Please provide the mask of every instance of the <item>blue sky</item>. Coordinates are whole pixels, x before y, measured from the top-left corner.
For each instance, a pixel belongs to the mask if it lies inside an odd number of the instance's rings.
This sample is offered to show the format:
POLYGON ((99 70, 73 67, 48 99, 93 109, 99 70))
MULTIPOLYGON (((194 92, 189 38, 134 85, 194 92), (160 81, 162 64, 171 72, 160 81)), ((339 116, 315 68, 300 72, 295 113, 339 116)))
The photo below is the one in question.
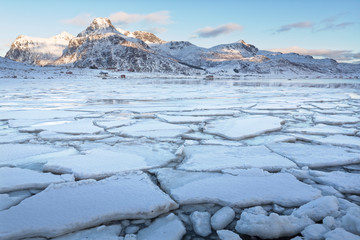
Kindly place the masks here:
POLYGON ((20 34, 36 37, 50 37, 65 31, 75 35, 87 27, 94 17, 110 17, 114 25, 123 29, 132 31, 139 30, 151 31, 164 40, 182 40, 189 41, 201 47, 210 47, 218 44, 235 42, 241 39, 261 49, 271 49, 286 52, 293 51, 318 57, 331 57, 341 61, 355 62, 360 60, 360 0, 354 0, 220 0, 184 0, 180 1, 170 0, 126 0, 105 0, 99 1, 89 0, 0 0, 1 5, 0 14, 0 28, 3 32, 0 36, 0 56, 4 56, 12 41, 20 34))

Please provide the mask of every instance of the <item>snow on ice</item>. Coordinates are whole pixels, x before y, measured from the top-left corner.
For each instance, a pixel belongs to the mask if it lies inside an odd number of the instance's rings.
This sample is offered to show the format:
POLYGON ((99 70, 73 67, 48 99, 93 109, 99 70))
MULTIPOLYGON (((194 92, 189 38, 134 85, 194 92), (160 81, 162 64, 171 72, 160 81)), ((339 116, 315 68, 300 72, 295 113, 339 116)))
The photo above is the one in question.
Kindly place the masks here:
POLYGON ((74 231, 91 227, 107 222, 124 219, 152 218, 169 211, 179 206, 158 188, 154 185, 146 174, 142 173, 135 173, 130 175, 123 175, 116 176, 99 181, 91 180, 87 180, 70 183, 51 185, 45 190, 23 201, 18 205, 4 211, 0 211, 0 239, 12 239, 37 236, 46 237, 54 237, 74 231))

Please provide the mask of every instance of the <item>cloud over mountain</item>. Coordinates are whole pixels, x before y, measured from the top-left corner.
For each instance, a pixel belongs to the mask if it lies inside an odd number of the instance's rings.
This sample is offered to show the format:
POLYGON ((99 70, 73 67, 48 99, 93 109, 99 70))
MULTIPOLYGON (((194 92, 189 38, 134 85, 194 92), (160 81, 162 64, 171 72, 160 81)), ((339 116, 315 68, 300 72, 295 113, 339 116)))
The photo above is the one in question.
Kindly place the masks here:
POLYGON ((196 32, 195 30, 195 35, 192 37, 196 37, 207 38, 216 37, 220 35, 227 34, 228 34, 235 31, 239 31, 243 30, 243 26, 240 25, 235 23, 229 23, 227 24, 222 25, 215 27, 207 27, 199 29, 196 32))

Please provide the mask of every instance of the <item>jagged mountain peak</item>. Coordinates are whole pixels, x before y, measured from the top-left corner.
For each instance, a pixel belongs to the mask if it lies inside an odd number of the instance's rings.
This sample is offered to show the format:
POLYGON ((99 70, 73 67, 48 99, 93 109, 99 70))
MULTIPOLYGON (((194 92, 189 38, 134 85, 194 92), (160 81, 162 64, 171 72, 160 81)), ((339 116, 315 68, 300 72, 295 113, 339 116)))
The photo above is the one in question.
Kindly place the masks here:
POLYGON ((142 31, 136 31, 132 33, 134 37, 140 39, 146 43, 152 43, 161 44, 167 42, 159 38, 154 34, 150 32, 142 31))
POLYGON ((106 18, 98 17, 100 18, 95 18, 89 26, 83 31, 76 36, 79 37, 83 37, 89 35, 95 35, 109 33, 116 33, 121 34, 112 24, 110 20, 111 19, 106 18))
POLYGON ((74 37, 73 35, 69 33, 64 31, 64 32, 61 33, 57 35, 53 36, 53 38, 58 39, 63 39, 68 41, 74 37))

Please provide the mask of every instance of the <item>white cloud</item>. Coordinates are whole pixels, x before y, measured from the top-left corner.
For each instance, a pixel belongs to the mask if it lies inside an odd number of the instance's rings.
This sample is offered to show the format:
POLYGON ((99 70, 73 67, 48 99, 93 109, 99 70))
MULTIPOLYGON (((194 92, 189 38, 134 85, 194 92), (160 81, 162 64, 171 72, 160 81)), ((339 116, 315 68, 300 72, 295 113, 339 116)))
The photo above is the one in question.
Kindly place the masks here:
POLYGON ((114 23, 121 24, 125 25, 134 23, 139 22, 153 23, 165 25, 167 24, 171 24, 172 22, 169 11, 157 11, 159 12, 155 12, 147 14, 138 14, 136 13, 132 14, 124 12, 118 12, 114 13, 109 16, 110 20, 114 23))
POLYGON ((73 25, 82 27, 87 26, 91 23, 94 18, 91 14, 87 13, 82 13, 84 14, 79 14, 79 15, 73 18, 69 19, 62 20, 63 23, 73 25))
POLYGON ((243 30, 243 27, 241 25, 234 23, 229 23, 224 25, 223 25, 213 28, 215 27, 207 27, 200 29, 198 29, 192 37, 199 37, 206 38, 215 37, 224 34, 228 34, 235 31, 239 31, 243 30))
POLYGON ((278 32, 284 32, 289 31, 293 29, 300 29, 307 28, 311 28, 313 27, 313 23, 308 21, 302 21, 304 22, 300 22, 284 25, 280 27, 280 28, 275 31, 278 32))
POLYGON ((353 51, 347 50, 340 50, 320 49, 307 49, 296 46, 291 46, 293 47, 283 48, 279 48, 269 49, 269 51, 285 53, 297 53, 303 55, 309 55, 322 58, 332 58, 338 61, 355 61, 360 60, 360 53, 354 53, 353 51))

